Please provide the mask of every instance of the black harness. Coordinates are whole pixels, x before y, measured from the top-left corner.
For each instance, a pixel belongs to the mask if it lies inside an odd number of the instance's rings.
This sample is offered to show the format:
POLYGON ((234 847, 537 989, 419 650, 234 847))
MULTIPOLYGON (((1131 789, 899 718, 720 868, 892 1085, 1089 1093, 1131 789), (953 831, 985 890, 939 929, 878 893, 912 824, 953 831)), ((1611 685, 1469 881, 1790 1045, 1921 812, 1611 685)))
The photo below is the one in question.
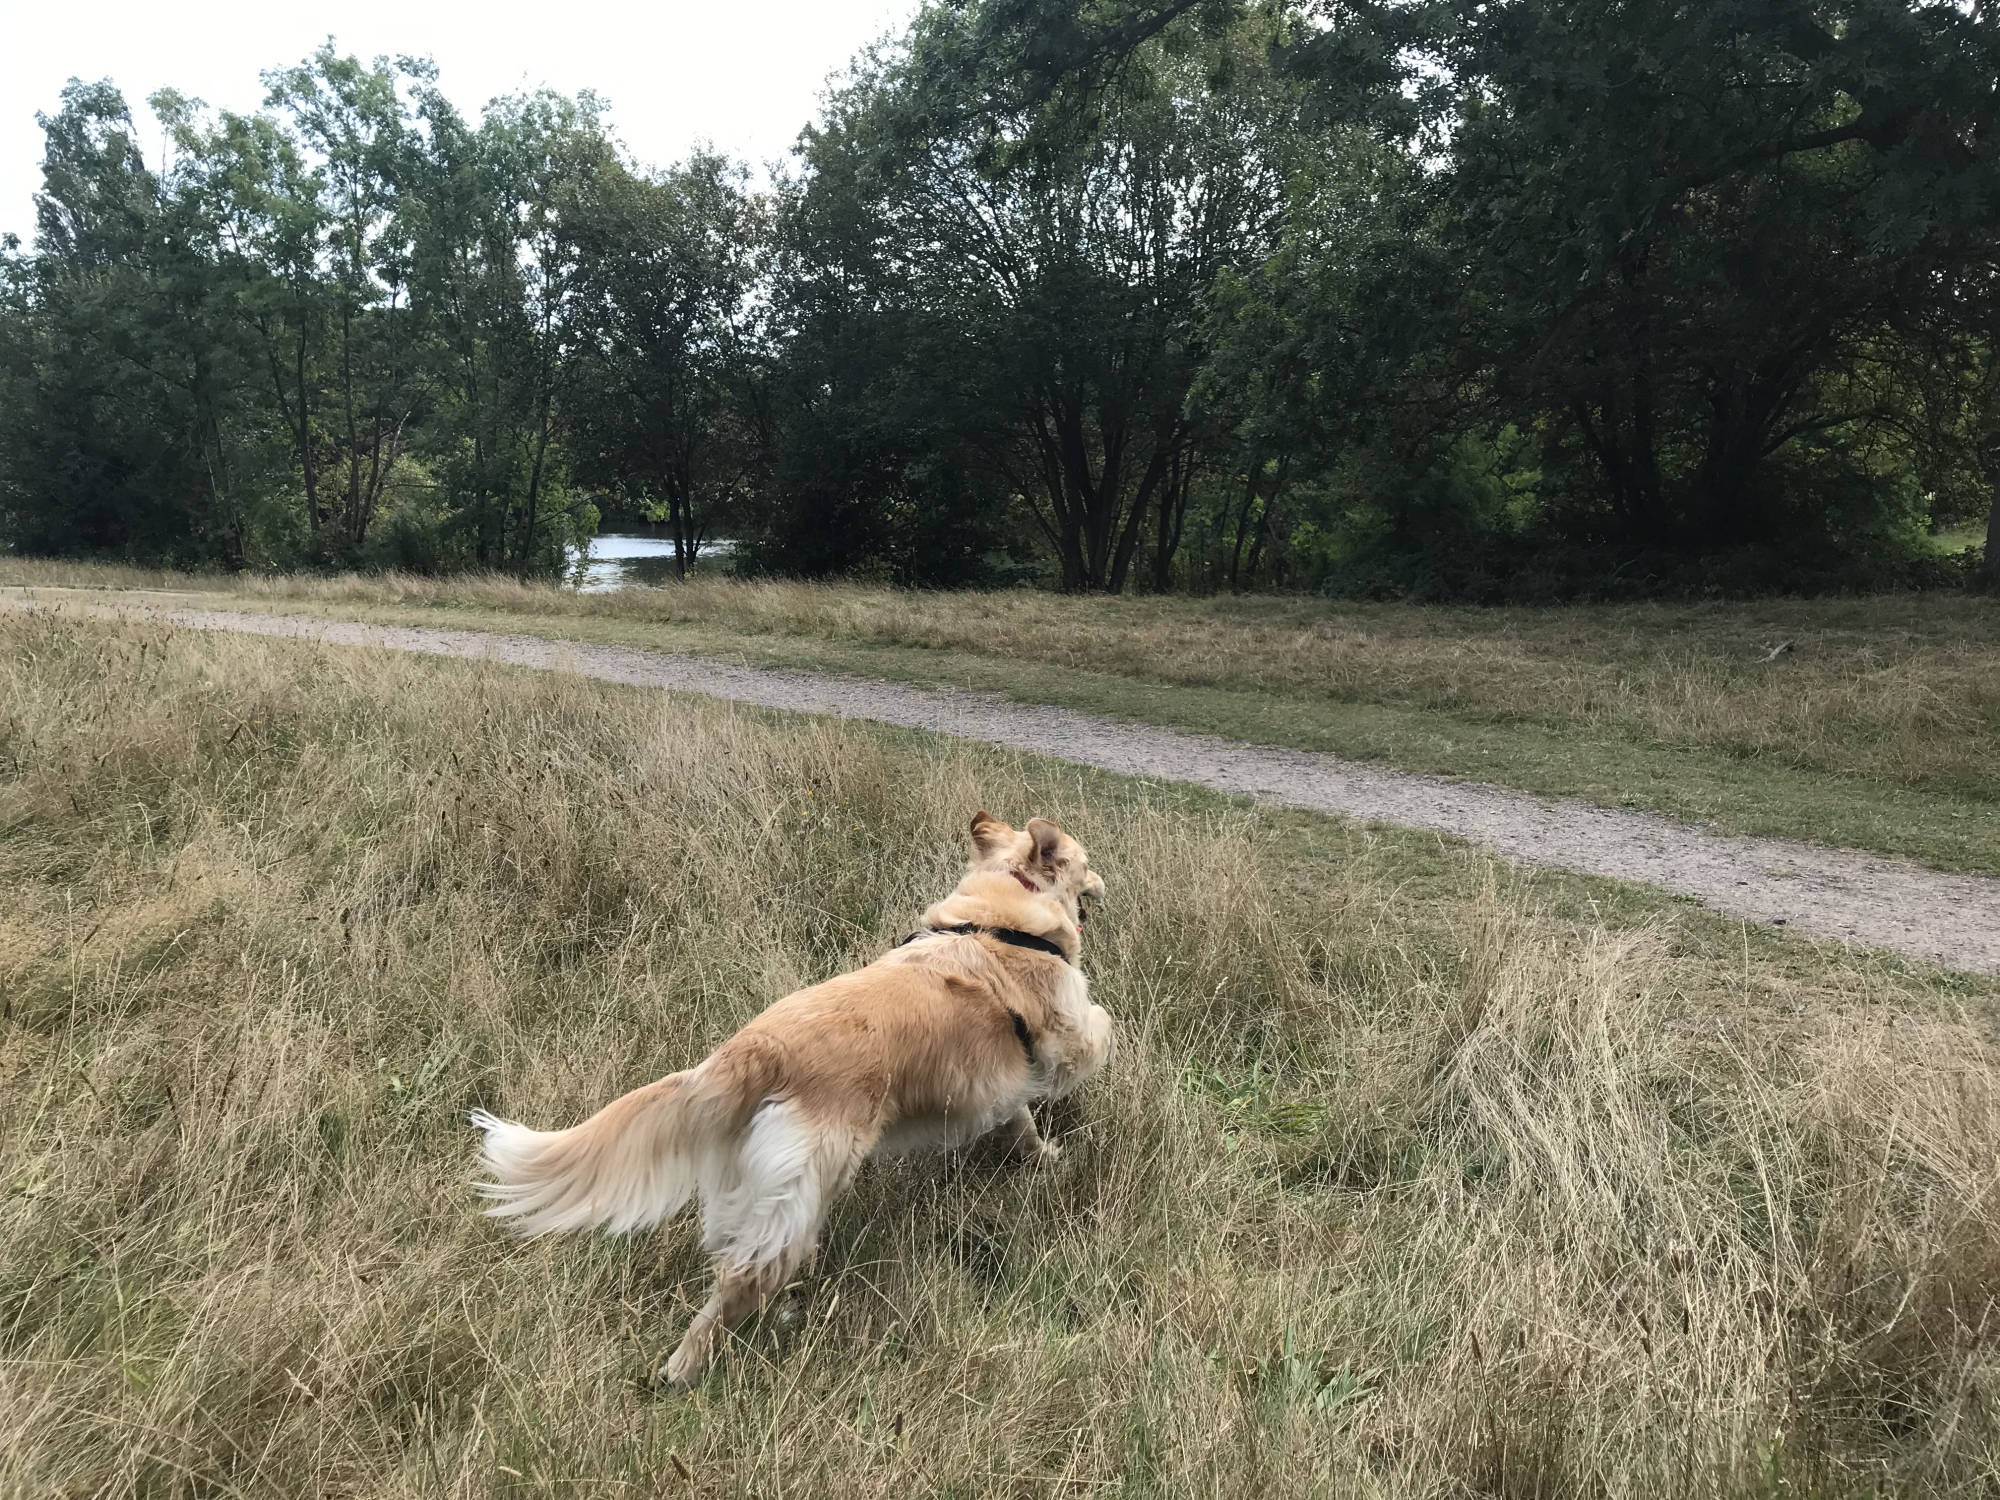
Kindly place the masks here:
POLYGON ((901 946, 932 935, 968 935, 983 934, 1010 945, 1046 953, 1068 961, 1068 956, 1061 946, 1046 938, 1014 929, 987 927, 968 923, 949 926, 923 929, 902 940, 901 946))
MULTIPOLYGON (((1067 963, 1069 957, 1058 944, 1046 938, 1014 929, 987 927, 969 923, 923 929, 902 940, 899 947, 932 935, 986 935, 1009 945, 1053 955, 1067 963)), ((1037 1063, 1033 1037, 1024 1018, 1009 1007, 1008 1011, 1015 1034, 1023 1049, 1028 1064, 1033 1068, 1037 1063)))

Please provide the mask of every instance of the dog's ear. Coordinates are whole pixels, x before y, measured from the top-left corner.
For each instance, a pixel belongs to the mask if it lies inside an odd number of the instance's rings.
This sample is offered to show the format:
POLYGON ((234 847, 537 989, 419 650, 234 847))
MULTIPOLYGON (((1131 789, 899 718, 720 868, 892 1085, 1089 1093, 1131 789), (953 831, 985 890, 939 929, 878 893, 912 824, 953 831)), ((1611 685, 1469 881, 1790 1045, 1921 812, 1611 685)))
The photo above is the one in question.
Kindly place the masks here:
POLYGON ((982 810, 974 814, 970 824, 970 832, 975 849, 982 854, 989 853, 1012 838, 1014 831, 1010 825, 982 810))
POLYGON ((1036 863, 1049 867, 1054 863, 1063 833, 1057 825, 1043 818, 1030 819, 1026 829, 1033 841, 1033 858, 1036 863))

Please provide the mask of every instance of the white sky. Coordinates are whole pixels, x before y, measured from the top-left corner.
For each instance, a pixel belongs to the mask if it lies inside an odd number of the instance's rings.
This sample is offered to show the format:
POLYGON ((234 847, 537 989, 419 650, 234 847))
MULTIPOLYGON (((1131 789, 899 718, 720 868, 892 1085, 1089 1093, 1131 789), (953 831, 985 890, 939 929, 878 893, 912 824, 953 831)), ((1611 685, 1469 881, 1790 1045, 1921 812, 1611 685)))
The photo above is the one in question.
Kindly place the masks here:
POLYGON ((112 79, 129 100, 150 160, 158 160, 160 135, 143 99, 163 85, 239 113, 262 104, 261 70, 299 62, 331 34, 342 52, 362 56, 428 55, 437 62, 444 90, 471 116, 496 95, 544 85, 569 94, 591 88, 609 101, 611 126, 642 164, 665 165, 703 139, 757 167, 784 154, 815 111, 824 82, 866 44, 906 24, 918 0, 661 0, 635 6, 596 0, 528 4, 510 0, 347 0, 336 6, 288 5, 279 0, 57 0, 0 0, 0 230, 31 237, 42 144, 36 111, 53 112, 66 79, 112 79))

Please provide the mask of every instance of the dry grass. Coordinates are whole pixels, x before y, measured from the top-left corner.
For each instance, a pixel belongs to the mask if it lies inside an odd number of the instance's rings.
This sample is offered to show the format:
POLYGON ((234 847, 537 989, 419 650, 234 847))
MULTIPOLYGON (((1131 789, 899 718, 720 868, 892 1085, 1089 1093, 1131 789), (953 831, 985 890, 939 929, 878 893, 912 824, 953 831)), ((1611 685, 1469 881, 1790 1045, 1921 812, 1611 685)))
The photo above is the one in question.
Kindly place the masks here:
MULTIPOLYGON (((674 623, 723 623, 740 630, 960 650, 1179 685, 1254 690, 1547 723, 1900 782, 1976 786, 2000 798, 2000 610, 1985 600, 1948 598, 1687 607, 1663 606, 1510 610, 1344 605, 1305 599, 1069 599, 1041 593, 919 593, 847 586, 712 580, 659 591, 561 597, 561 607, 674 623), (1772 663, 1763 657, 1787 640, 1793 648, 1772 663)), ((467 591, 423 580, 331 582, 326 597, 478 602, 528 612, 546 608, 550 593, 507 582, 467 591)))
POLYGON ((212 577, 7 559, 0 581, 91 587, 228 589, 251 603, 388 606, 726 628, 729 632, 962 652, 1179 686, 1250 690, 1349 705, 1386 705, 1479 720, 1527 722, 1596 737, 1687 748, 1910 787, 1946 790, 2000 802, 2000 605, 1974 596, 1894 596, 1855 600, 1507 609, 1341 604, 1305 598, 1071 598, 1025 591, 924 593, 854 585, 702 579, 662 589, 589 594, 502 577, 274 577, 223 583, 212 577))
POLYGON ((1163 794, 1049 763, 845 723, 780 718, 488 666, 137 628, 0 616, 0 1495, 1040 1494, 1392 1496, 1988 1492, 1999 1469, 2000 1062, 1989 1030, 1995 987, 1741 930, 1600 884, 1516 877, 1430 842, 1163 794), (472 1212, 470 1106, 554 1121, 698 1056, 773 995, 880 951, 955 873, 957 829, 979 804, 1070 821, 1112 884, 1088 961, 1126 1050, 1059 1128, 1069 1152, 1054 1175, 973 1160, 871 1169, 836 1216, 815 1278, 688 1399, 644 1388, 703 1284, 688 1227, 638 1241, 509 1242, 472 1212))

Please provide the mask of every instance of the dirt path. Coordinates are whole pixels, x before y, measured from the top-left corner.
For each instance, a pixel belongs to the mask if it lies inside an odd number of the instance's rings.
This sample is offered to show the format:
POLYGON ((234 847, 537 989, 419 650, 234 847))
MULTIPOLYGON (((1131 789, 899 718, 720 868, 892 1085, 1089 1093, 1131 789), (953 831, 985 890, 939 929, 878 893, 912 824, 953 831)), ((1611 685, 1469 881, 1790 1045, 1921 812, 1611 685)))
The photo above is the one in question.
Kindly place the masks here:
MULTIPOLYGON (((1648 884, 1690 897, 1725 915, 1896 951, 1974 972, 2000 973, 2000 879, 1942 873, 1876 855, 1785 840, 1718 835, 1650 814, 1375 768, 1322 753, 1261 746, 952 689, 921 688, 867 679, 742 667, 697 657, 515 635, 368 624, 262 613, 80 604, 63 606, 100 616, 139 615, 187 626, 489 660, 796 711, 865 719, 963 737, 1131 775, 1197 784, 1281 805, 1432 830, 1480 843, 1523 862, 1648 884)), ((38 607, 20 596, 0 596, 0 606, 38 607)))

